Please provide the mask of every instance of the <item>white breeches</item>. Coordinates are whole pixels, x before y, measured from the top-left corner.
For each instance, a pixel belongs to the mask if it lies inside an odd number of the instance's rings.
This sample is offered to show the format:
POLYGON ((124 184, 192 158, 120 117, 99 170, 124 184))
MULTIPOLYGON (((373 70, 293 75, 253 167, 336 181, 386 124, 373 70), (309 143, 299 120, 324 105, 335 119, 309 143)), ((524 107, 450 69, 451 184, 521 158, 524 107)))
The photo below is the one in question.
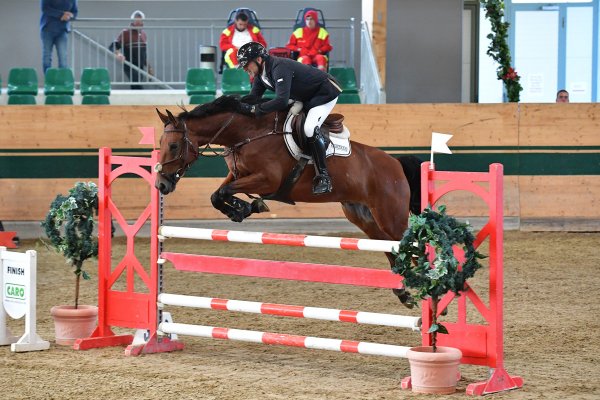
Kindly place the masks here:
POLYGON ((317 106, 309 110, 306 117, 304 128, 304 132, 307 137, 312 137, 314 134, 315 127, 320 127, 332 110, 337 102, 337 97, 329 102, 319 106, 317 106))

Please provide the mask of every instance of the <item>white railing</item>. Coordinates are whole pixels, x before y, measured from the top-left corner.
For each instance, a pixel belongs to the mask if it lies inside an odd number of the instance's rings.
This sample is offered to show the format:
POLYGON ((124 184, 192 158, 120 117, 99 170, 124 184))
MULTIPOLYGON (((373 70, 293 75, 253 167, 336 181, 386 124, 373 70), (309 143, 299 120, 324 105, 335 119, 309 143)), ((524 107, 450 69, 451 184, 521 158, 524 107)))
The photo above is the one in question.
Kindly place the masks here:
MULTIPOLYGON (((151 66, 152 74, 145 68, 138 68, 133 64, 125 63, 140 75, 140 81, 136 85, 156 89, 170 88, 179 89, 184 88, 186 73, 189 68, 197 68, 200 64, 200 47, 211 46, 217 47, 216 56, 216 71, 221 64, 221 52, 218 48, 219 37, 225 26, 224 20, 210 19, 180 19, 149 18, 144 21, 143 29, 147 37, 147 64, 151 66)), ((122 18, 83 18, 74 21, 71 37, 70 57, 77 83, 78 84, 82 69, 87 67, 108 69, 114 89, 127 89, 132 84, 124 71, 124 62, 118 60, 109 47, 122 30, 129 27, 130 20, 122 18)), ((327 28, 333 48, 330 57, 330 66, 355 66, 355 19, 350 19, 327 19, 327 28)), ((268 19, 260 19, 261 31, 267 42, 269 48, 285 46, 292 32, 294 20, 268 19)))
POLYGON ((377 64, 369 32, 367 23, 362 20, 361 27, 361 55, 360 80, 361 92, 364 96, 361 103, 370 104, 382 104, 386 103, 386 97, 385 88, 382 86, 377 64))

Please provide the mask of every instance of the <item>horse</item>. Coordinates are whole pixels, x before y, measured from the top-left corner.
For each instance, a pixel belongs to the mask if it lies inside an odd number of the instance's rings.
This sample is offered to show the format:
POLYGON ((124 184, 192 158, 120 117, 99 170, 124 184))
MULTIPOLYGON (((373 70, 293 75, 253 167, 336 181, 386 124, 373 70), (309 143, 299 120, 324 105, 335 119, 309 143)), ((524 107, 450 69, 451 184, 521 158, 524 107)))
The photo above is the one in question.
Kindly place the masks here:
MULTIPOLYGON (((239 113, 240 101, 237 96, 221 96, 212 102, 198 106, 189 112, 185 110, 176 116, 166 109, 167 116, 156 110, 165 128, 160 140, 160 159, 155 168, 157 172, 155 186, 164 195, 173 192, 181 178, 198 157, 212 149, 211 144, 225 147, 223 155, 230 172, 220 186, 211 196, 212 205, 233 221, 240 222, 252 214, 268 211, 264 198, 294 204, 298 202, 316 203, 339 202, 346 218, 372 239, 400 241, 408 225, 409 212, 420 213, 420 160, 412 156, 394 158, 380 149, 351 140, 351 154, 347 157, 331 157, 326 160, 333 185, 332 193, 313 195, 311 190, 314 173, 311 167, 297 172, 296 183, 290 186, 289 177, 298 162, 289 153, 282 137, 283 125, 287 112, 274 112, 258 118, 239 113), (254 199, 251 203, 233 196, 242 192, 254 199)), ((408 308, 413 305, 407 291, 393 289, 395 293, 408 308)), ((394 266, 394 256, 387 253, 390 266, 394 266)))

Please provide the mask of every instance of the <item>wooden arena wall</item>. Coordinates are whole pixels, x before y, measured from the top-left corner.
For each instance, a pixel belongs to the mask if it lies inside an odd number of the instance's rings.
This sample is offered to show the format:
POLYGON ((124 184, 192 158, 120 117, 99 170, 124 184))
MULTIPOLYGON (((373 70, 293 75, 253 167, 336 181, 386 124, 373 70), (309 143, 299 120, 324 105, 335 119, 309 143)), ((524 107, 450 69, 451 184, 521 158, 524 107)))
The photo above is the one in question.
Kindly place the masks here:
MULTIPOLYGON (((390 104, 386 105, 338 105, 335 110, 344 114, 354 140, 379 147, 391 154, 415 154, 428 161, 431 131, 454 134, 450 143, 453 155, 435 155, 437 170, 486 171, 490 163, 501 162, 505 170, 504 216, 520 218, 521 229, 599 230, 600 222, 600 104, 390 104)), ((1 106, 0 111, 0 220, 42 220, 55 194, 64 193, 78 180, 97 180, 97 148, 105 146, 113 148, 116 154, 146 156, 151 146, 139 145, 138 126, 155 126, 157 139, 163 129, 153 106, 1 106)), ((208 199, 226 173, 225 166, 221 158, 201 159, 190 171, 174 193, 166 197, 166 219, 218 219, 224 217, 212 208, 208 199)), ((256 218, 287 218, 344 217, 338 204, 304 204, 294 207, 270 202, 271 212, 256 218)), ((115 189, 115 199, 130 218, 136 215, 148 200, 148 189, 138 180, 123 179, 115 189)), ((454 199, 450 213, 460 216, 480 216, 486 213, 481 201, 467 196, 454 199)))

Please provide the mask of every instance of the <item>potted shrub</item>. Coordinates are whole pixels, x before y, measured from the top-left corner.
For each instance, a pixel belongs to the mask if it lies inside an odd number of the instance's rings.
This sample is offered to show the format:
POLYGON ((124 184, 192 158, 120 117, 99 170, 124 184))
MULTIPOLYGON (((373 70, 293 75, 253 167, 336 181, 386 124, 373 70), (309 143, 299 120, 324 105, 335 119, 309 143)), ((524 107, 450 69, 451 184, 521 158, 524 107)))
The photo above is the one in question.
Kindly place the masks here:
POLYGON ((81 278, 90 279, 89 275, 83 270, 83 264, 85 260, 97 256, 98 250, 98 244, 94 234, 94 214, 97 214, 98 206, 98 189, 95 183, 77 182, 74 187, 70 189, 68 196, 58 195, 51 204, 50 209, 42 225, 52 247, 65 258, 75 276, 75 285, 74 304, 54 306, 51 310, 51 314, 55 320, 56 344, 72 345, 77 338, 88 337, 95 328, 98 310, 96 306, 79 304, 79 291, 81 278))
POLYGON ((457 294, 466 290, 465 282, 482 266, 478 260, 484 257, 475 250, 473 244, 475 239, 472 228, 468 223, 462 223, 447 215, 445 206, 440 206, 437 212, 428 206, 420 215, 410 215, 409 225, 400 243, 398 251, 394 252, 395 264, 392 270, 404 277, 403 282, 407 291, 416 299, 431 299, 432 311, 432 323, 428 332, 431 336, 432 346, 424 346, 411 348, 408 353, 411 370, 411 382, 413 391, 424 393, 451 393, 455 391, 459 365, 462 355, 459 349, 437 346, 437 334, 448 334, 447 330, 437 319, 439 301, 449 290, 457 294), (460 264, 455 255, 453 247, 461 247, 464 252, 464 263, 460 264), (438 360, 441 366, 435 365, 438 360))

